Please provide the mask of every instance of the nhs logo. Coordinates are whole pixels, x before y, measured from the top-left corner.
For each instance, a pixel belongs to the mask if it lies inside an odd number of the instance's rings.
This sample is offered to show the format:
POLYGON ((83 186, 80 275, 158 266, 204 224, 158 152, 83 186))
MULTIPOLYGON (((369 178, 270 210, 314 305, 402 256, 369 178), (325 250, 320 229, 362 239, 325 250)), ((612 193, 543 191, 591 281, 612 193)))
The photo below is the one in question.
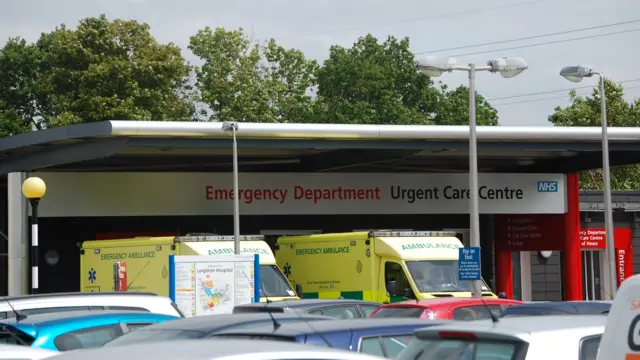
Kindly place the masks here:
POLYGON ((537 184, 537 191, 540 192, 557 192, 558 190, 558 182, 556 181, 538 181, 537 184))

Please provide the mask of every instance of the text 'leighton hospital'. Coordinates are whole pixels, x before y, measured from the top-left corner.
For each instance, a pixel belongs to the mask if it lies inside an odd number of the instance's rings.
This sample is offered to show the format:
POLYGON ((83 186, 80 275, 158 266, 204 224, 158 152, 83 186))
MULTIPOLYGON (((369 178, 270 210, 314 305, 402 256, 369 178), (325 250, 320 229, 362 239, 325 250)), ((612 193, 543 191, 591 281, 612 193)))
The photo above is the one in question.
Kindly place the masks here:
MULTIPOLYGON (((247 188, 239 190, 239 200, 251 205, 254 201, 275 201, 282 204, 289 200, 298 201, 309 201, 316 203, 323 201, 350 201, 381 200, 386 199, 404 201, 408 203, 414 203, 419 200, 468 200, 470 193, 469 189, 452 186, 436 187, 424 189, 407 188, 393 184, 389 189, 389 193, 386 197, 378 186, 371 188, 351 188, 342 186, 326 188, 307 188, 300 186, 261 189, 247 188)), ((483 200, 523 200, 525 196, 524 190, 520 188, 479 186, 479 197, 483 200)), ((205 199, 209 201, 225 201, 234 199, 234 190, 207 185, 205 189, 205 199)))

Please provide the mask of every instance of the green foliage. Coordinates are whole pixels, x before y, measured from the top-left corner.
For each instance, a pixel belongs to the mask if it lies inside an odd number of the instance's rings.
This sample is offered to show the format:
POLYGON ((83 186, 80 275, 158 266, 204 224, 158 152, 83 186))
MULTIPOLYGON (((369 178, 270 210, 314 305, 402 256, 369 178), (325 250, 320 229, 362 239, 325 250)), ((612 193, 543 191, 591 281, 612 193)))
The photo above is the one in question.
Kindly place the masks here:
MULTIPOLYGON (((408 38, 399 40, 390 35, 382 44, 370 34, 361 38, 350 48, 331 46, 329 59, 326 60, 318 75, 318 98, 326 112, 318 121, 334 123, 389 124, 424 124, 453 125, 468 124, 468 88, 461 86, 451 92, 444 84, 436 87, 428 77, 418 71, 408 38)), ((477 101, 477 119, 479 124, 497 125, 497 112, 479 95, 477 101)))
MULTIPOLYGON (((1 113, 19 116, 23 124, 32 124, 38 128, 117 119, 134 120, 188 120, 192 118, 193 108, 188 83, 190 67, 181 55, 180 48, 172 44, 163 45, 158 43, 149 32, 149 26, 135 21, 116 20, 110 21, 103 15, 97 18, 88 18, 81 20, 76 30, 70 30, 64 24, 52 32, 43 34, 35 44, 27 44, 23 39, 10 39, 0 54, 0 77, 5 91, 0 92, 1 113)), ((17 130, 28 130, 22 125, 16 125, 17 130)))
POLYGON ((244 33, 243 29, 227 30, 220 28, 212 29, 207 27, 191 37, 189 49, 204 61, 204 65, 197 69, 197 87, 201 96, 201 101, 207 104, 212 112, 209 119, 217 121, 275 122, 305 122, 310 119, 313 99, 306 91, 315 83, 315 76, 318 66, 315 61, 306 59, 300 50, 286 49, 271 40, 264 44, 257 43, 244 33))
MULTIPOLYGON (((555 112, 549 117, 549 121, 557 126, 601 126, 601 94, 598 85, 591 95, 586 97, 578 96, 573 89, 570 93, 571 105, 564 108, 556 107, 555 112)), ((607 110, 607 126, 624 127, 635 127, 640 126, 640 99, 630 103, 623 98, 624 92, 622 86, 605 78, 605 91, 607 110)), ((636 165, 611 167, 611 185, 613 190, 621 190, 640 189, 640 166, 636 165)), ((602 169, 594 169, 580 174, 580 188, 587 190, 601 190, 603 186, 602 177, 602 169)))

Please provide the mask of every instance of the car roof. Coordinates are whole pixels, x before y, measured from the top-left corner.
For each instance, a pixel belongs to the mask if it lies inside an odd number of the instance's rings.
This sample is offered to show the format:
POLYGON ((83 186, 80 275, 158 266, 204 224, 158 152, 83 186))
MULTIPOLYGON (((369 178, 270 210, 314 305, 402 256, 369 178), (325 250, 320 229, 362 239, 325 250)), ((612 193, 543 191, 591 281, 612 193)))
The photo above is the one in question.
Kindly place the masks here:
POLYGON ((64 292, 60 293, 56 293, 36 294, 27 295, 7 296, 0 297, 0 303, 9 301, 12 302, 16 302, 22 300, 42 299, 51 298, 67 297, 106 296, 158 296, 157 294, 149 292, 64 292))
POLYGON ((139 316, 152 317, 157 316, 168 317, 168 315, 154 314, 149 312, 141 311, 105 310, 93 310, 89 311, 68 311, 29 315, 26 319, 18 320, 15 318, 0 320, 0 323, 9 324, 21 324, 40 325, 53 322, 66 321, 72 321, 81 318, 85 320, 99 318, 109 318, 113 317, 130 316, 134 315, 139 316))
POLYGON ((611 307, 612 303, 603 301, 557 301, 553 302, 527 303, 513 306, 505 310, 504 316, 508 316, 512 312, 517 315, 522 311, 539 309, 542 310, 555 310, 570 314, 600 314, 606 312, 608 312, 611 307))
POLYGON ((361 300, 351 299, 301 299, 299 300, 290 300, 274 301, 267 304, 248 304, 238 306, 240 307, 258 307, 262 306, 266 307, 289 308, 308 308, 313 307, 318 305, 325 306, 329 305, 352 304, 382 305, 381 303, 361 300))
POLYGON ((152 358, 156 360, 173 359, 186 359, 193 360, 216 359, 224 356, 245 355, 249 358, 251 354, 267 352, 287 352, 316 351, 331 354, 344 354, 343 350, 322 347, 317 347, 307 344, 288 342, 261 340, 258 345, 255 340, 231 339, 217 340, 212 338, 211 340, 179 340, 160 343, 154 343, 152 347, 147 344, 140 344, 115 347, 106 347, 71 351, 57 355, 56 359, 65 360, 85 360, 89 358, 93 360, 111 360, 115 358, 119 360, 152 358))
POLYGON ((543 321, 539 316, 505 317, 494 323, 492 320, 482 320, 463 322, 453 322, 446 324, 417 330, 413 334, 419 338, 431 338, 440 331, 455 331, 504 335, 511 337, 519 337, 539 333, 563 330, 573 330, 589 332, 593 328, 604 328, 606 321, 606 316, 594 315, 568 316, 559 315, 557 316, 551 315, 545 317, 543 321))
POLYGON ((439 297, 441 298, 422 299, 417 301, 413 300, 392 303, 390 304, 385 304, 384 307, 393 307, 398 305, 402 306, 411 305, 423 307, 445 305, 456 305, 458 304, 481 305, 485 303, 493 305, 498 304, 522 304, 522 301, 508 299, 486 298, 476 298, 454 297, 439 297))
MULTIPOLYGON (((268 320, 272 317, 266 311, 259 313, 223 314, 217 315, 199 316, 186 318, 149 325, 143 330, 158 330, 162 329, 183 330, 190 330, 211 331, 231 325, 241 323, 263 320, 268 320)), ((325 320, 336 320, 338 319, 325 316, 288 313, 272 313, 273 318, 277 320, 291 319, 298 318, 302 319, 325 320)))
POLYGON ((224 331, 218 334, 224 335, 237 334, 246 334, 250 335, 257 334, 264 334, 286 336, 295 336, 304 334, 325 333, 340 331, 354 331, 370 329, 395 328, 407 326, 414 326, 423 327, 444 324, 450 322, 450 320, 433 320, 402 318, 369 318, 365 319, 354 319, 334 321, 314 321, 312 324, 303 322, 287 324, 283 324, 276 330, 270 325, 263 325, 253 328, 224 331))

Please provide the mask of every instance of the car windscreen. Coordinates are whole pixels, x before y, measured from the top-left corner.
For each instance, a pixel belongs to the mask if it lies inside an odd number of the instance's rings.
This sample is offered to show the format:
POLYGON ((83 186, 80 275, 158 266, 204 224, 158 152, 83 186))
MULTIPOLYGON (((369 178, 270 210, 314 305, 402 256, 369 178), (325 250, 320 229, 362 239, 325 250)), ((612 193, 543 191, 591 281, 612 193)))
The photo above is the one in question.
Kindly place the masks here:
POLYGON ((29 346, 35 341, 34 337, 10 325, 0 324, 0 344, 18 345, 29 346))
POLYGON ((503 310, 502 317, 513 316, 536 316, 559 315, 579 315, 571 309, 565 309, 549 307, 522 306, 514 306, 508 307, 503 310))
POLYGON ((239 339, 264 340, 278 341, 289 342, 296 342, 296 339, 293 337, 262 334, 257 335, 247 334, 242 334, 228 334, 214 335, 210 337, 213 339, 220 339, 224 338, 239 339))
POLYGON ((524 347, 527 347, 526 343, 517 341, 511 342, 506 341, 476 340, 472 341, 453 339, 415 339, 395 358, 398 360, 488 360, 513 360, 518 359, 524 347))
POLYGON ((260 297, 288 297, 295 296, 296 294, 280 270, 274 265, 260 265, 260 297))
POLYGON ((372 318, 420 318, 425 309, 418 307, 383 307, 373 314, 372 318))
POLYGON ((207 333, 203 331, 191 330, 169 329, 156 329, 142 328, 127 333, 105 344, 104 347, 110 347, 142 343, 157 342, 162 342, 172 340, 176 340, 197 339, 206 337, 207 333))
MULTIPOLYGON (((417 260, 415 261, 406 261, 406 265, 413 280, 421 293, 438 292, 464 292, 471 291, 471 280, 459 280, 458 269, 458 260, 417 260)), ((481 291, 490 291, 483 283, 481 291)))

